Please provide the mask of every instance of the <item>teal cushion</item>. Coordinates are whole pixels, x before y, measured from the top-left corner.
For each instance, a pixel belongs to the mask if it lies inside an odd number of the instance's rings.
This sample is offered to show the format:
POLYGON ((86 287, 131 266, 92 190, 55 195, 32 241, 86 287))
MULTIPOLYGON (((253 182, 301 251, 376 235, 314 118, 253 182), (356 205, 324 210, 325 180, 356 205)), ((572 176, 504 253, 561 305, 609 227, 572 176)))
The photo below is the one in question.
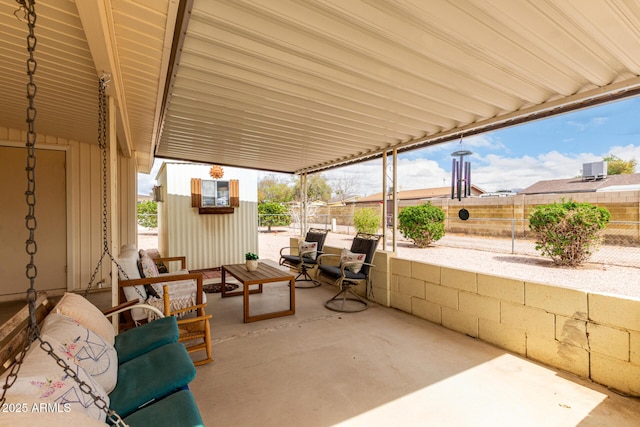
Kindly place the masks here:
POLYGON ((124 418, 124 422, 130 426, 141 427, 172 427, 176 426, 187 427, 203 427, 204 425, 191 391, 186 390, 182 390, 168 396, 165 398, 150 405, 143 407, 132 414, 124 418))
POLYGON ((159 347, 170 343, 174 343, 178 341, 179 334, 176 317, 172 316, 159 319, 121 333, 116 335, 114 346, 118 355, 118 363, 121 364, 159 347))
POLYGON ((109 395, 111 408, 122 417, 129 415, 142 406, 166 396, 185 386, 195 378, 196 370, 190 357, 182 343, 171 343, 158 348, 119 365, 118 370, 118 376, 116 388, 109 395))

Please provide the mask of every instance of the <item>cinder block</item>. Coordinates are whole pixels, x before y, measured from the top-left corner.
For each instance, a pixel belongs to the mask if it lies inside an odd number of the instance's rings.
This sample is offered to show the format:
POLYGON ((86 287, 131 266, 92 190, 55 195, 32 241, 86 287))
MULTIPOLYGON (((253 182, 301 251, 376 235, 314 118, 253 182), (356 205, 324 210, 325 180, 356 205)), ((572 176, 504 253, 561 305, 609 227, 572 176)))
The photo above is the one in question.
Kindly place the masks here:
POLYGON ((495 322, 500 322, 500 301, 496 299, 478 295, 478 294, 461 291, 459 293, 459 310, 463 312, 475 315, 479 318, 491 320, 495 322))
POLYGON ((478 337, 482 340, 488 342, 497 346, 521 355, 526 355, 526 333, 521 329, 517 329, 501 323, 481 318, 479 320, 479 333, 478 337))
POLYGON ((413 278, 436 284, 441 284, 441 267, 429 264, 418 262, 412 262, 412 276, 413 278))
POLYGON ((441 269, 441 285, 444 286, 476 293, 477 291, 477 273, 461 270, 443 267, 441 269))
POLYGON ((383 251, 377 250, 373 262, 375 266, 373 269, 381 272, 389 272, 389 266, 392 255, 393 257, 395 252, 383 251))
POLYGON ((509 325, 512 327, 522 329, 527 332, 528 336, 532 334, 550 340, 555 340, 555 319, 553 314, 546 312, 542 310, 525 306, 517 305, 511 303, 501 302, 501 323, 509 325))
POLYGON ((589 319, 595 323, 617 327, 640 332, 640 300, 615 296, 595 294, 590 293, 588 298, 589 304, 589 319))
POLYGON ((640 365, 622 361, 597 353, 592 353, 591 358, 591 379, 596 382, 622 392, 636 397, 640 396, 640 365))
POLYGON ((390 292, 390 298, 391 306, 407 313, 411 313, 412 306, 411 301, 411 297, 407 295, 404 295, 398 292, 390 292))
POLYGON ((441 306, 422 299, 416 298, 412 298, 412 314, 429 321, 438 324, 442 324, 441 306))
POLYGON ((629 361, 630 353, 630 349, 629 345, 630 341, 629 332, 588 322, 587 327, 589 346, 591 351, 624 361, 629 361))
POLYGON ((588 350, 589 346, 587 335, 587 321, 564 316, 556 315, 555 319, 556 335, 556 340, 564 343, 569 344, 588 350))
POLYGON ((471 314, 465 313, 446 307, 442 307, 442 325, 448 328, 465 334, 474 337, 478 337, 478 317, 471 314))
POLYGON ((374 287, 386 289, 389 285, 389 277, 387 273, 379 271, 374 270, 370 271, 370 280, 374 287))
POLYGON ((390 291, 393 292, 398 292, 398 286, 399 276, 392 274, 390 280, 390 291))
POLYGON ((587 293, 582 291, 533 283, 525 282, 525 305, 542 309, 553 313, 585 320, 587 319, 587 293))
POLYGON ((519 304, 524 304, 524 282, 512 279, 505 278, 483 274, 478 274, 478 294, 519 304))
POLYGON ((553 340, 546 339, 535 335, 527 334, 527 357, 575 374, 588 379, 589 371, 589 352, 579 347, 553 340))
POLYGON ((425 299, 430 302, 457 310, 458 308, 458 295, 459 291, 455 289, 449 288, 443 286, 427 283, 425 284, 426 294, 425 299))
POLYGON ((392 274, 395 274, 399 276, 411 277, 411 262, 412 261, 398 258, 392 258, 390 261, 390 267, 392 274))
POLYGON ((420 298, 425 300, 425 282, 423 281, 407 277, 398 277, 398 291, 402 294, 420 298))
POLYGON ((630 361, 635 364, 640 365, 640 332, 630 331, 630 361))

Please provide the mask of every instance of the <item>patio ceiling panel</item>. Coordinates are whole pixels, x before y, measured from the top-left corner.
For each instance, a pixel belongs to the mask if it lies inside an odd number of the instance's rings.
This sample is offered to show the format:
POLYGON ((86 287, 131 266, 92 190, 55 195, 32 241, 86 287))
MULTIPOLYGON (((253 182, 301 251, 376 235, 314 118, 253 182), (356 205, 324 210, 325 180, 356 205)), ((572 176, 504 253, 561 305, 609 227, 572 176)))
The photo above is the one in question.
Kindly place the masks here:
POLYGON ((573 0, 529 2, 506 0, 403 0, 399 1, 283 0, 194 0, 173 83, 169 88, 163 128, 155 155, 160 156, 288 172, 315 171, 380 155, 394 148, 404 150, 441 142, 484 130, 538 118, 637 92, 640 56, 640 7, 633 2, 584 2, 573 0), (250 148, 251 156, 238 147, 250 148))

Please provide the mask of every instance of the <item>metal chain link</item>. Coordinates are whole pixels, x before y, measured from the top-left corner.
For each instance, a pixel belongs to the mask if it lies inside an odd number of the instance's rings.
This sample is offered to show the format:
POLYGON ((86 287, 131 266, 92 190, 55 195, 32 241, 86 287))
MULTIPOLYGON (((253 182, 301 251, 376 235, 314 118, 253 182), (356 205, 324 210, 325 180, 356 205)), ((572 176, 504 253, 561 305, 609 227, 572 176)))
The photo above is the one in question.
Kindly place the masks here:
POLYGON ((25 194, 28 212, 25 218, 25 224, 29 234, 25 247, 26 251, 29 256, 29 262, 26 267, 26 276, 30 282, 26 297, 29 308, 30 321, 22 350, 11 369, 6 379, 0 398, 0 405, 5 403, 7 390, 16 382, 25 354, 29 349, 32 342, 39 333, 36 317, 36 308, 37 292, 35 288, 35 280, 37 276, 37 268, 34 261, 37 250, 37 245, 35 239, 35 232, 37 225, 35 214, 36 202, 36 193, 35 170, 36 164, 35 147, 37 136, 35 129, 35 121, 37 114, 34 102, 37 91, 37 87, 34 81, 34 77, 37 67, 37 63, 34 58, 34 53, 37 43, 35 32, 36 15, 34 6, 35 0, 16 0, 20 7, 15 14, 22 8, 28 25, 27 48, 29 55, 26 63, 29 80, 26 86, 28 105, 26 112, 26 119, 28 127, 26 140, 27 158, 26 174, 27 178, 27 189, 25 194))
MULTIPOLYGON (((25 192, 28 211, 25 222, 29 233, 29 237, 26 242, 26 251, 30 258, 26 268, 26 275, 29 280, 29 288, 27 292, 30 320, 22 350, 10 370, 5 382, 0 400, 0 404, 5 404, 7 391, 16 381, 26 354, 36 339, 40 342, 40 348, 47 352, 65 372, 69 376, 78 384, 81 391, 92 397, 96 406, 105 412, 108 419, 114 424, 120 426, 127 426, 120 416, 108 408, 108 404, 100 396, 96 395, 88 384, 80 379, 76 373, 65 361, 55 354, 52 345, 41 338, 36 317, 36 308, 37 292, 35 288, 35 280, 37 276, 37 268, 34 261, 37 250, 37 245, 35 239, 35 232, 37 225, 35 214, 36 202, 36 190, 35 171, 36 164, 35 147, 37 136, 35 129, 35 120, 37 116, 37 111, 34 105, 37 88, 34 82, 34 77, 37 67, 37 63, 33 56, 37 43, 37 39, 35 35, 35 25, 37 18, 35 11, 35 0, 16 0, 24 10, 28 23, 27 49, 29 53, 29 57, 27 61, 27 72, 29 80, 26 87, 28 106, 26 112, 28 128, 26 141, 27 155, 27 191, 25 192)), ((103 164, 104 164, 106 182, 106 155, 103 164)), ((106 206, 102 215, 106 217, 106 206)), ((104 196, 106 201, 106 184, 104 196)), ((104 249, 108 249, 106 242, 104 249)), ((105 131, 103 136, 107 136, 105 131)))
MULTIPOLYGON (((88 294, 101 267, 106 254, 109 258, 126 280, 130 280, 128 275, 111 253, 109 246, 108 229, 108 206, 107 183, 107 104, 106 89, 108 86, 108 76, 104 75, 99 78, 98 87, 98 143, 102 156, 102 225, 103 251, 99 260, 91 276, 87 287, 84 293, 85 298, 88 294)), ((133 287, 140 297, 142 302, 146 302, 147 299, 137 287, 133 287)))

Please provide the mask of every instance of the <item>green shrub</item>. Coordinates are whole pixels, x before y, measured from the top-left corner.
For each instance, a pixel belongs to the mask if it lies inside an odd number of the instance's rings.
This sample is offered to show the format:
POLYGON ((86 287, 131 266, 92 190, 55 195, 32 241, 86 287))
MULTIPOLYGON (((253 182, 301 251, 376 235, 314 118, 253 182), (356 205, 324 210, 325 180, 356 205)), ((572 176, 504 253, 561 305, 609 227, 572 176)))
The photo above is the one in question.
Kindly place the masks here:
POLYGON ((403 208, 398 215, 399 223, 398 228, 405 238, 412 240, 416 246, 423 248, 440 239, 444 236, 445 232, 444 224, 445 214, 441 208, 431 205, 431 203, 427 203, 419 206, 411 206, 403 208))
POLYGON ((375 209, 371 208, 357 209, 354 214, 353 221, 357 232, 368 233, 373 234, 377 233, 381 226, 381 217, 379 211, 375 209))
POLYGON ((270 202, 265 203, 258 204, 259 225, 268 227, 268 231, 271 232, 271 226, 288 226, 291 222, 291 217, 288 212, 288 208, 280 203, 270 202))
POLYGON ((595 206, 589 203, 578 203, 574 201, 562 201, 564 202, 538 206, 531 214, 529 228, 533 231, 536 242, 536 250, 540 250, 543 256, 549 256, 556 265, 577 266, 586 261, 597 248, 602 239, 602 234, 610 219, 610 214, 607 209, 595 206))
POLYGON ((158 226, 157 211, 157 203, 154 201, 144 201, 137 204, 137 217, 139 225, 148 228, 155 228, 158 226))

